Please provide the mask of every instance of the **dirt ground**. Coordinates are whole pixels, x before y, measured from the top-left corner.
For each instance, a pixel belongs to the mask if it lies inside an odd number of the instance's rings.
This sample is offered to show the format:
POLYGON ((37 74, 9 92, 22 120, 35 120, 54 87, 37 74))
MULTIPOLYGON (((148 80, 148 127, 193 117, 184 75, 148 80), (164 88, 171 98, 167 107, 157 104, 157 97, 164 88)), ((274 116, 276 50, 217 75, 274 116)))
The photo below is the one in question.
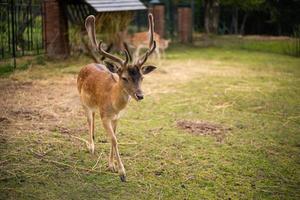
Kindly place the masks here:
POLYGON ((224 139, 225 135, 225 133, 231 129, 223 126, 220 124, 215 123, 206 121, 194 121, 182 120, 178 120, 177 123, 178 128, 182 129, 194 135, 202 136, 205 135, 213 136, 218 140, 216 141, 221 141, 224 139))
POLYGON ((5 137, 11 134, 20 134, 25 131, 30 132, 42 133, 49 132, 56 130, 64 134, 70 134, 71 132, 76 135, 76 131, 81 131, 87 126, 79 126, 86 121, 84 119, 84 114, 81 109, 79 99, 76 88, 76 76, 63 76, 65 77, 45 80, 36 80, 24 82, 7 79, 1 80, 0 87, 0 106, 1 104, 0 111, 1 115, 0 120, 1 127, 0 125, 1 136, 5 137), (77 121, 78 125, 78 130, 73 130, 69 129, 67 124, 73 121, 77 121))
MULTIPOLYGON (((75 134, 81 131, 87 130, 86 121, 83 110, 81 108, 80 102, 76 85, 77 73, 57 77, 53 77, 45 79, 28 79, 26 78, 19 80, 21 78, 9 78, 0 80, 0 114, 0 132, 2 137, 6 137, 10 134, 19 134, 26 131, 38 133, 49 132, 54 130, 64 134, 75 134), (74 129, 74 123, 77 128, 74 129)), ((174 62, 171 68, 159 69, 154 76, 151 75, 150 81, 146 81, 145 91, 146 95, 153 94, 160 94, 167 93, 171 91, 170 83, 176 82, 181 83, 189 81, 198 73, 221 73, 212 69, 208 72, 207 70, 200 67, 184 71, 180 70, 181 66, 174 62), (156 85, 161 84, 159 88, 156 85)), ((188 67, 195 65, 194 61, 190 60, 185 65, 188 67)), ((208 64, 209 63, 204 62, 199 66, 208 64)))

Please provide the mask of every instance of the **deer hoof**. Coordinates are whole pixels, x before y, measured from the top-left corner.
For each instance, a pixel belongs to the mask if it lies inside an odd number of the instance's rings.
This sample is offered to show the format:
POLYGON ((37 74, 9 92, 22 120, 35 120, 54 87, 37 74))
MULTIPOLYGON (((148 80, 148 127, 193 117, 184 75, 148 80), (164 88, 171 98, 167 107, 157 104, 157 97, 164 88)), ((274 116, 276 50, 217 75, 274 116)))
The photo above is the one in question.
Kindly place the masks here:
POLYGON ((120 179, 122 182, 126 182, 126 176, 124 175, 120 175, 120 179))
POLYGON ((108 170, 114 173, 118 172, 117 171, 116 167, 114 166, 116 165, 110 165, 109 167, 108 165, 108 170))
POLYGON ((94 144, 90 144, 88 147, 89 150, 91 154, 94 154, 95 153, 95 149, 94 144))

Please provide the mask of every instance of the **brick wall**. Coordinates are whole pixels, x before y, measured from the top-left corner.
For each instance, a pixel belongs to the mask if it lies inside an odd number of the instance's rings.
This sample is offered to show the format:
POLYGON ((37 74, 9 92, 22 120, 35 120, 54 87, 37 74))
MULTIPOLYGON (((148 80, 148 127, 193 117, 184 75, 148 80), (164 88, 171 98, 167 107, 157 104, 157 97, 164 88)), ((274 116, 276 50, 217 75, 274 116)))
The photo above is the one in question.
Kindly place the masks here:
POLYGON ((51 58, 64 58, 68 56, 70 51, 69 47, 68 30, 68 24, 66 14, 64 10, 63 0, 44 0, 43 9, 43 14, 44 12, 43 19, 44 43, 47 56, 51 58))
POLYGON ((149 9, 149 12, 153 14, 154 20, 154 28, 155 32, 161 36, 163 39, 165 36, 165 6, 162 4, 154 4, 156 5, 152 5, 149 9))
POLYGON ((178 28, 179 38, 180 42, 185 43, 191 43, 192 41, 192 9, 188 7, 178 7, 178 28))

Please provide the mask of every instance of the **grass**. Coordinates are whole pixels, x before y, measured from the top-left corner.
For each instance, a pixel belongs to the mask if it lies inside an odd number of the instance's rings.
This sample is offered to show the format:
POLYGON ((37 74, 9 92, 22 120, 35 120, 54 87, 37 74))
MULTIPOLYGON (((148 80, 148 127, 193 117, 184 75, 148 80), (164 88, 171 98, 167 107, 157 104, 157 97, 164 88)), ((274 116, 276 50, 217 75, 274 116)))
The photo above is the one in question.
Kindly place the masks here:
POLYGON ((121 155, 127 171, 128 182, 122 183, 117 175, 106 171, 109 148, 105 135, 97 119, 96 155, 90 155, 84 144, 69 135, 73 135, 87 139, 89 134, 80 128, 85 126, 85 120, 79 106, 68 101, 76 91, 76 75, 82 64, 89 62, 84 58, 72 59, 55 63, 46 61, 42 67, 35 64, 26 70, 15 72, 2 81, 18 80, 19 82, 32 81, 35 88, 29 96, 15 92, 12 100, 22 105, 15 104, 12 108, 28 109, 41 103, 37 110, 40 114, 41 121, 30 120, 27 124, 23 121, 16 124, 12 123, 1 133, 0 160, 0 199, 300 199, 300 164, 299 160, 300 150, 300 67, 300 59, 272 53, 215 47, 205 48, 181 46, 177 45, 172 47, 167 53, 167 59, 158 64, 159 70, 145 79, 144 87, 147 94, 146 99, 140 103, 131 102, 120 121, 118 136, 121 155), (192 135, 176 127, 176 121, 181 119, 194 120, 205 120, 231 127, 224 140, 220 143, 213 137, 192 135), (44 121, 47 125, 59 125, 60 120, 69 132, 61 128, 41 129, 39 127, 44 121), (61 114, 50 121, 42 115, 47 106, 49 111, 61 114), (34 104, 15 99, 22 96, 25 101, 40 99, 34 104), (53 103, 50 97, 60 100, 57 104, 53 103))
POLYGON ((198 34, 195 34, 196 44, 202 46, 213 46, 226 49, 248 50, 249 51, 266 52, 270 53, 283 54, 293 56, 297 56, 294 51, 296 51, 296 46, 298 41, 294 38, 288 37, 281 37, 259 36, 247 36, 239 37, 234 35, 214 36, 202 36, 198 34))
MULTIPOLYGON (((38 55, 36 56, 31 56, 21 57, 16 59, 16 63, 17 65, 15 70, 14 68, 13 61, 12 57, 11 59, 6 59, 1 62, 0 63, 0 77, 5 78, 9 77, 11 75, 15 72, 18 72, 26 70, 32 66, 34 65, 35 66, 42 67, 46 65, 45 55, 38 55)), ((49 64, 51 65, 52 64, 48 63, 49 64)))

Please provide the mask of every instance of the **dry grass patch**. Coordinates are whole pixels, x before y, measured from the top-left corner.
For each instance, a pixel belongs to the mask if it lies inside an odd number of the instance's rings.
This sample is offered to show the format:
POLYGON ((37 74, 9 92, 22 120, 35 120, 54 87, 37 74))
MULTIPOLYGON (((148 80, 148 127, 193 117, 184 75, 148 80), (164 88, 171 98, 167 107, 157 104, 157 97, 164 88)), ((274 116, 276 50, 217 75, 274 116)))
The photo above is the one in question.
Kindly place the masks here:
POLYGON ((176 123, 177 127, 186 131, 194 135, 199 136, 211 136, 215 137, 220 143, 225 137, 225 133, 230 130, 232 129, 230 128, 228 128, 220 124, 215 123, 206 121, 196 121, 182 120, 178 120, 176 123))

